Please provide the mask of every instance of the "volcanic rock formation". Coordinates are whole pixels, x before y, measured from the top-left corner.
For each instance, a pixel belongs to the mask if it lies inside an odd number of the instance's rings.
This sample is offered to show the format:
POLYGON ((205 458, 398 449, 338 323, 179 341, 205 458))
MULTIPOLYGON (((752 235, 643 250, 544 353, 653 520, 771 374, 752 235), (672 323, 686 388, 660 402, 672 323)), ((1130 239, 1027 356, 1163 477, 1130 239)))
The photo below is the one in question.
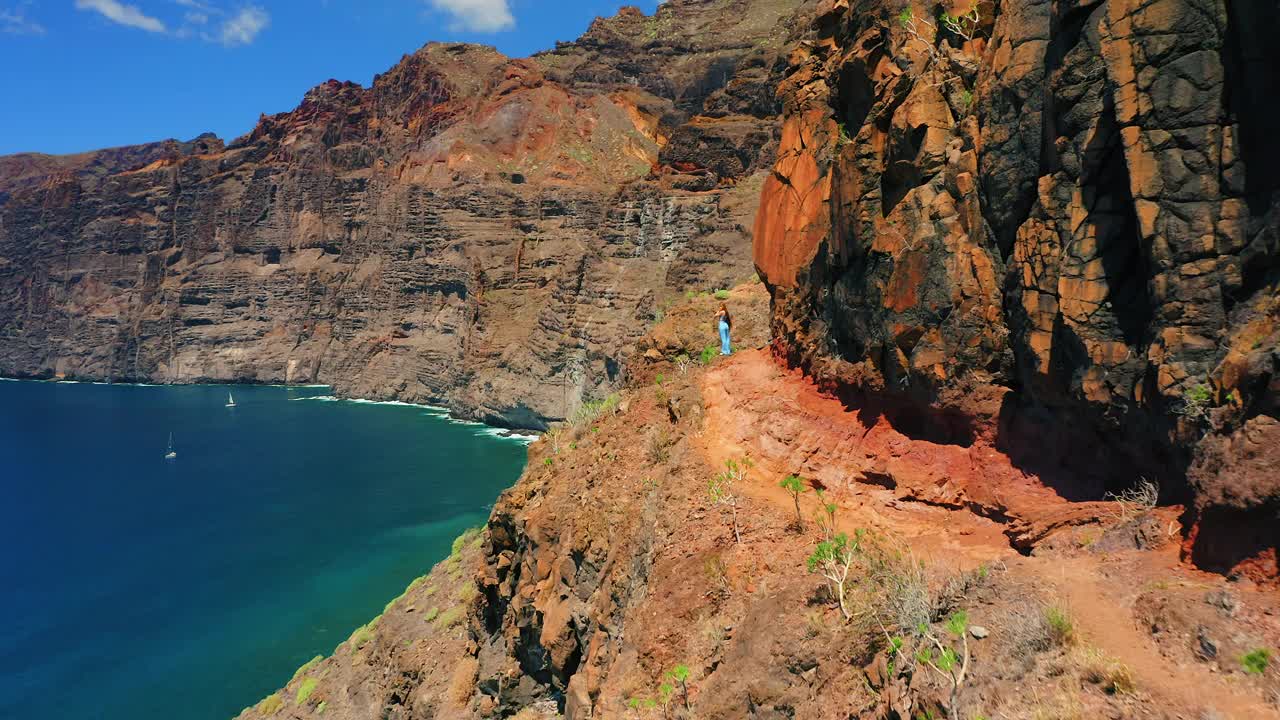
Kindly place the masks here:
POLYGON ((941 4, 826 0, 811 37, 794 49, 781 90, 785 120, 773 175, 767 182, 756 227, 755 262, 774 293, 775 350, 856 406, 883 411, 900 433, 964 447, 980 439, 1008 453, 1016 465, 1071 499, 1091 500, 1130 488, 1143 476, 1161 485, 1163 501, 1193 503, 1189 555, 1205 567, 1274 576, 1280 496, 1280 297, 1280 140, 1262 129, 1279 110, 1280 59, 1274 3, 1191 0, 941 4))
POLYGON ((1072 503, 1028 478, 1019 480, 1007 457, 978 444, 969 449, 910 438, 866 408, 850 409, 798 372, 780 367, 767 348, 765 289, 753 283, 731 292, 741 351, 706 365, 683 362, 716 302, 705 296, 675 308, 645 337, 618 402, 547 433, 530 446, 530 462, 519 482, 498 499, 485 531, 460 538, 452 555, 334 650, 332 658, 277 673, 283 688, 245 710, 240 719, 311 718, 318 720, 515 718, 519 720, 905 720, 909 718, 1273 718, 1280 677, 1274 667, 1255 673, 1240 658, 1280 642, 1280 597, 1272 588, 1197 571, 1178 560, 1178 509, 1131 502, 1072 503), (834 531, 856 538, 842 614, 833 589, 806 559, 834 531), (708 494, 707 480, 744 456, 755 462, 730 488, 738 512, 735 532, 729 508, 708 494), (955 688, 942 671, 928 636, 964 655, 965 673, 955 688), (794 500, 777 483, 790 472, 801 474, 803 493, 794 500), (879 484, 857 468, 869 457, 881 463, 879 484))
POLYGON ((211 137, 56 158, 28 154, 0 159, 0 375, 121 381, 330 383, 342 394, 445 404, 462 416, 535 429, 572 413, 584 399, 620 381, 625 355, 661 302, 687 290, 728 286, 752 274, 747 246, 761 186, 775 147, 779 53, 799 0, 675 0, 648 17, 633 8, 594 23, 581 40, 517 61, 484 47, 430 44, 375 79, 370 88, 331 80, 311 90, 293 112, 262 117, 254 131, 226 146, 211 137))

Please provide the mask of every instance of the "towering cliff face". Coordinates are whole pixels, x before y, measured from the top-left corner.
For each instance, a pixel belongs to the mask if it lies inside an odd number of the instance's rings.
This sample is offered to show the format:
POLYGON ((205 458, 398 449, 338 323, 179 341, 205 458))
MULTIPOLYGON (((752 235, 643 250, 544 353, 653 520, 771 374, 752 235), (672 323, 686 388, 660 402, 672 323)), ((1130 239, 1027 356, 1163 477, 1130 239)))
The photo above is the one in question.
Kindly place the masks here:
POLYGON ((897 429, 910 436, 948 444, 991 443, 1069 499, 1097 499, 1145 477, 1160 482, 1165 501, 1190 503, 1195 522, 1186 551, 1203 566, 1274 574, 1280 461, 1280 141, 1265 129, 1279 110, 1280 59, 1274 3, 1202 0, 982 3, 966 18, 964 4, 825 1, 810 38, 792 53, 781 89, 785 120, 773 176, 767 181, 756 229, 755 262, 773 291, 776 350, 853 403, 882 410, 897 429))
POLYGON ((463 415, 532 428, 571 414, 584 398, 618 381, 627 350, 663 300, 691 288, 723 287, 750 275, 749 230, 775 142, 780 40, 801 0, 675 0, 649 18, 633 8, 594 24, 581 39, 528 59, 512 60, 483 47, 430 44, 366 87, 331 81, 310 91, 295 111, 263 118, 249 135, 226 146, 211 137, 60 158, 26 155, 0 158, 0 375, 165 381, 326 382, 352 395, 447 404, 463 415))

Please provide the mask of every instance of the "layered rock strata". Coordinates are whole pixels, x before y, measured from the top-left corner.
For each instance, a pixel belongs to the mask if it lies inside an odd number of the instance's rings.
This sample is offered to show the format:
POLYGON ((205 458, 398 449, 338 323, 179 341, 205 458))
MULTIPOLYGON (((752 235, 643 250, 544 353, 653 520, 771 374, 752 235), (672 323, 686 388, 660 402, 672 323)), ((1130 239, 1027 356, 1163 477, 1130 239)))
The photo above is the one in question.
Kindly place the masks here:
POLYGON ((687 290, 728 286, 752 274, 748 246, 760 187, 775 146, 779 52, 799 0, 675 0, 648 17, 632 7, 594 23, 582 38, 531 58, 513 60, 485 47, 432 44, 407 57, 367 87, 334 81, 315 87, 294 111, 262 118, 253 132, 227 145, 211 137, 60 158, 26 155, 0 159, 0 375, 120 381, 330 383, 342 394, 449 405, 458 414, 504 425, 537 428, 572 414, 583 400, 619 383, 628 350, 664 300, 687 290))

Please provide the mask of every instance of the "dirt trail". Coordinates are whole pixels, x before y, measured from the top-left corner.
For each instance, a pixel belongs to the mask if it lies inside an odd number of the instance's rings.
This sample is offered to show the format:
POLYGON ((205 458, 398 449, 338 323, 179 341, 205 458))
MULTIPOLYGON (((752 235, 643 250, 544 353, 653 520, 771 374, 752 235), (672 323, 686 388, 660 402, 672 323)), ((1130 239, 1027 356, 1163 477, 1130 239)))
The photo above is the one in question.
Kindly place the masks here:
MULTIPOLYGON (((1221 577, 1204 578, 1178 561, 1175 541, 1152 551, 1068 555, 1052 550, 1025 556, 1010 546, 1010 525, 1039 526, 1033 535, 1038 538, 1082 524, 1102 521, 1115 509, 1112 503, 1070 503, 1011 466, 1006 458, 990 448, 945 446, 907 438, 879 417, 868 424, 858 413, 816 390, 804 377, 778 368, 764 349, 739 353, 705 373, 701 389, 706 412, 701 444, 708 466, 719 470, 727 459, 750 456, 755 464, 743 492, 755 502, 767 502, 793 513, 793 500, 777 483, 793 471, 822 485, 839 506, 841 529, 872 527, 904 539, 914 552, 931 563, 966 569, 984 563, 1003 562, 1011 575, 1068 607, 1083 642, 1121 661, 1133 672, 1140 694, 1179 716, 1195 718, 1208 707, 1227 718, 1280 717, 1280 713, 1238 682, 1239 676, 1223 677, 1202 663, 1184 663, 1163 656, 1149 633, 1139 627, 1132 604, 1144 586, 1170 582, 1224 584, 1221 577)), ((811 493, 803 504, 807 516, 817 508, 811 493)))
POLYGON ((1172 662, 1162 656, 1150 634, 1140 630, 1134 620, 1133 608, 1125 601, 1153 575, 1167 581, 1172 578, 1188 579, 1184 568, 1165 565, 1157 558, 1146 558, 1139 575, 1143 579, 1127 574, 1123 577, 1104 577, 1098 559, 1087 557, 1031 559, 1020 569, 1024 574, 1042 577, 1051 582, 1054 592, 1069 610, 1086 645, 1095 647, 1120 661, 1132 671, 1142 691, 1154 697, 1172 700, 1175 706, 1193 708, 1209 706, 1225 717, 1242 719, 1251 718, 1280 717, 1280 712, 1248 694, 1247 690, 1218 674, 1206 672, 1203 665, 1188 665, 1172 662))

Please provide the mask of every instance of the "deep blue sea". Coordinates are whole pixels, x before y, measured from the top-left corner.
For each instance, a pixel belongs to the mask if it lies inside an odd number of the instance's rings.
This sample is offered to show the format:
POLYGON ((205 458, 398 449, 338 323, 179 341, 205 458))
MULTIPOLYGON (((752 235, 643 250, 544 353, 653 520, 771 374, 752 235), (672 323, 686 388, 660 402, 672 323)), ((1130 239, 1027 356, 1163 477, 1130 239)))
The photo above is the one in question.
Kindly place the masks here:
POLYGON ((297 666, 334 648, 449 552, 453 537, 484 522, 495 497, 518 478, 526 457, 522 441, 495 437, 481 426, 458 424, 427 408, 316 399, 326 388, 234 387, 152 387, 0 381, 0 719, 38 720, 227 720, 289 680, 297 666), (169 433, 174 437, 177 460, 164 460, 169 433), (238 407, 223 407, 231 390, 238 407))

